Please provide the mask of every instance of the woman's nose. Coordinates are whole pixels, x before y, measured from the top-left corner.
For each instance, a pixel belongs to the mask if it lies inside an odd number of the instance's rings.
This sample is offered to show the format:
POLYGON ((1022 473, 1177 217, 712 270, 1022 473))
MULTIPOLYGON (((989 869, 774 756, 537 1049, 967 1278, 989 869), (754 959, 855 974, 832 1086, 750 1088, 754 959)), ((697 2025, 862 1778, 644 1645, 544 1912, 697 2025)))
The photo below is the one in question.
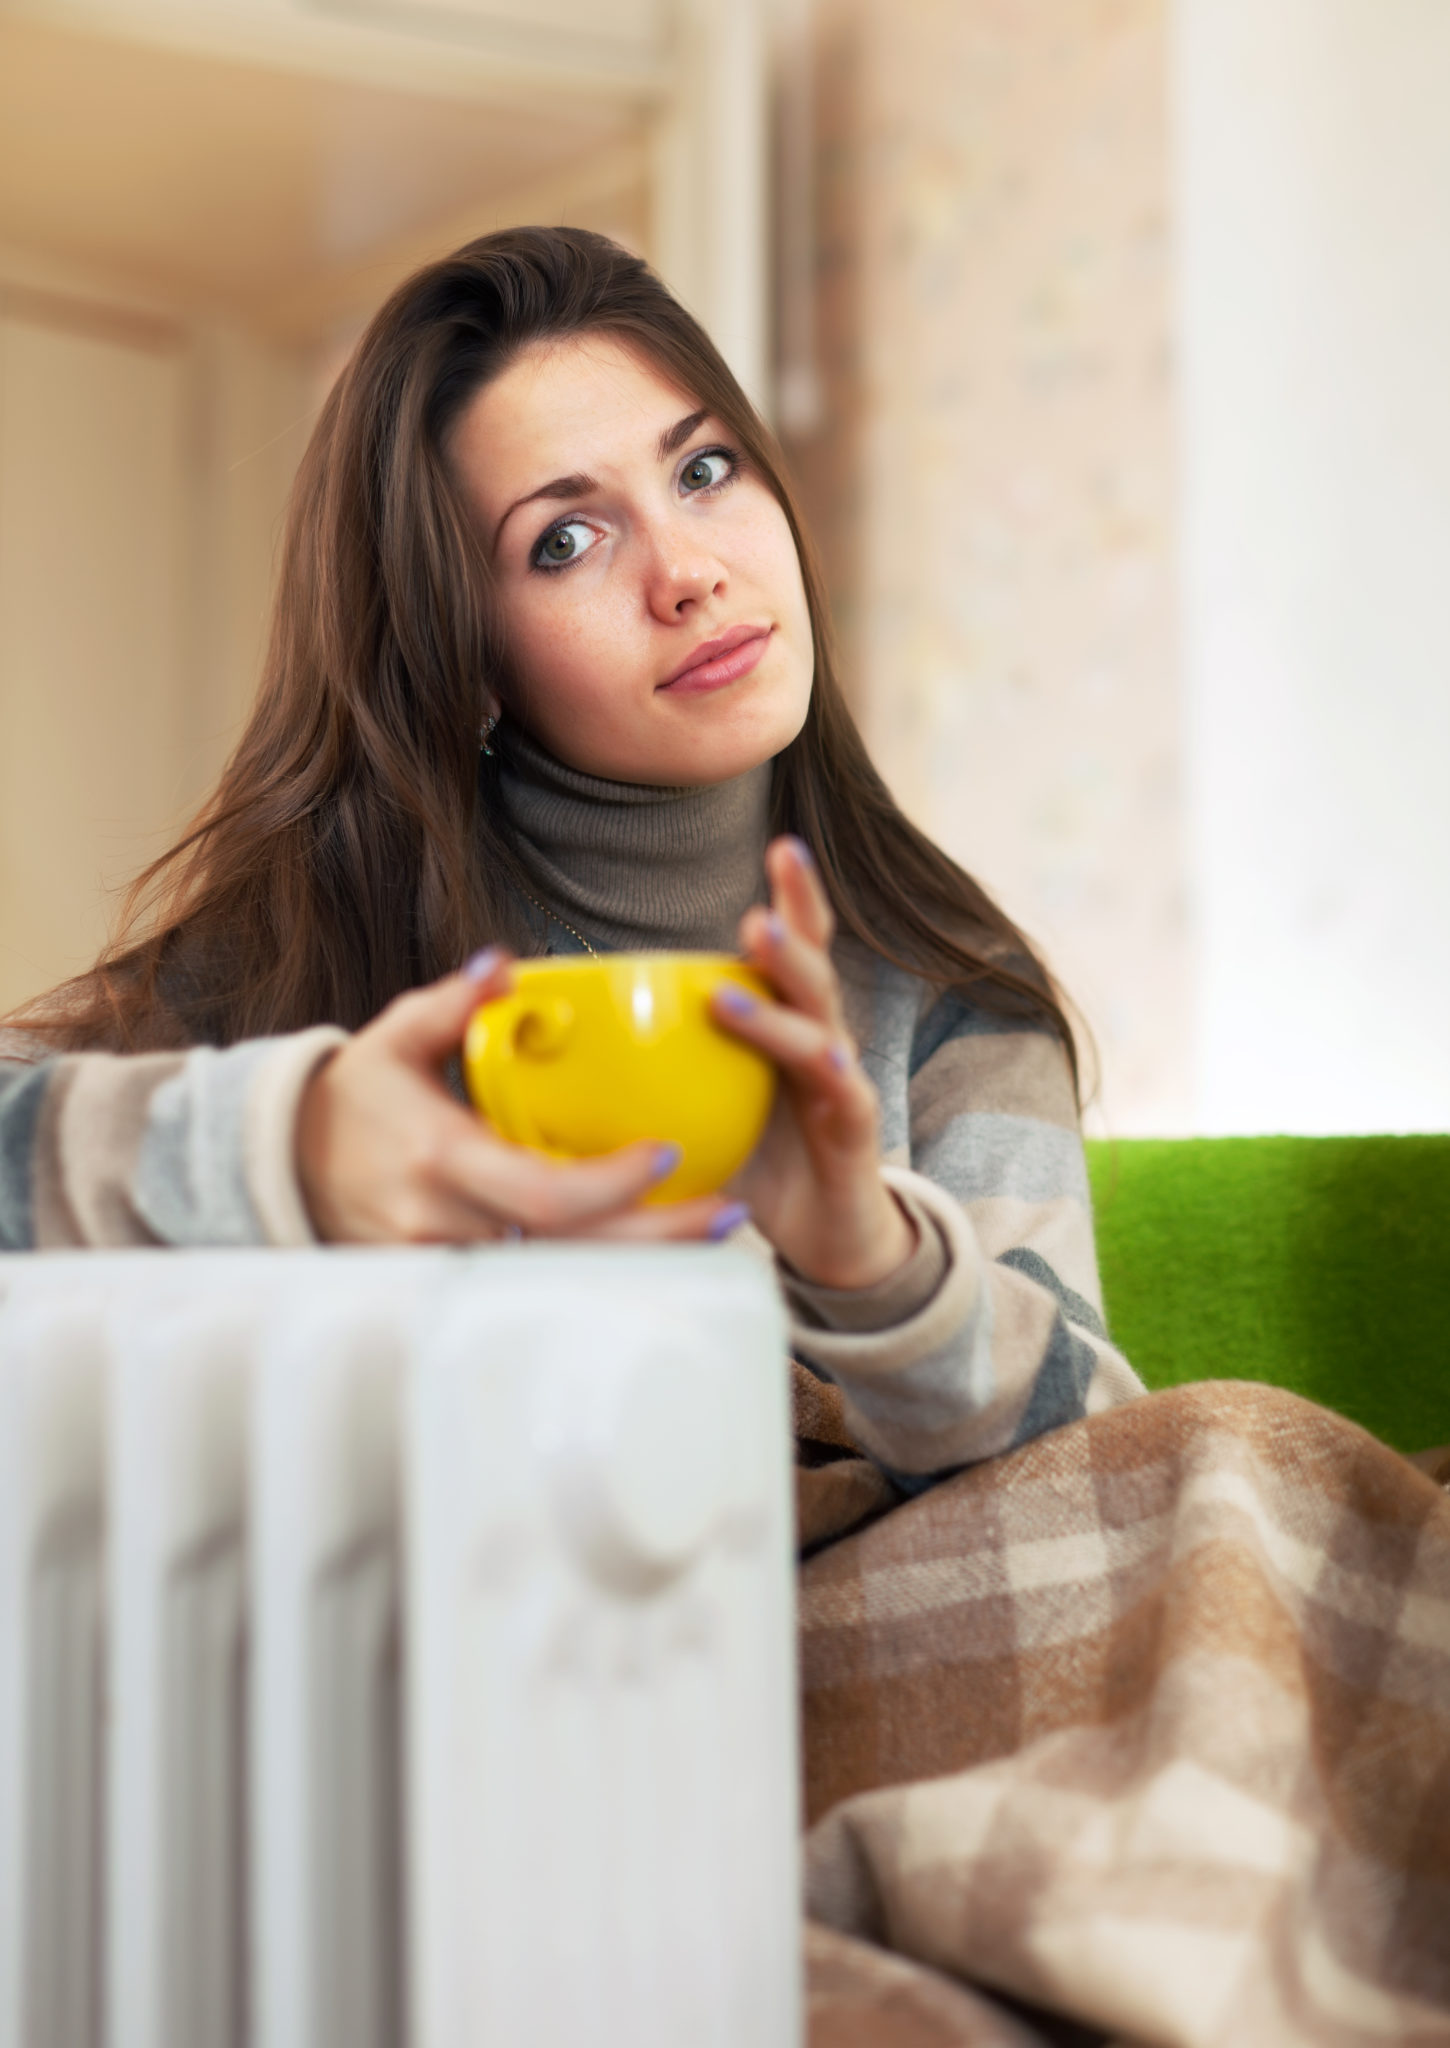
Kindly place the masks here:
POLYGON ((648 575, 648 603, 654 616, 669 623, 678 619, 688 607, 724 593, 727 582, 725 567, 696 534, 682 533, 676 528, 655 535, 648 575))

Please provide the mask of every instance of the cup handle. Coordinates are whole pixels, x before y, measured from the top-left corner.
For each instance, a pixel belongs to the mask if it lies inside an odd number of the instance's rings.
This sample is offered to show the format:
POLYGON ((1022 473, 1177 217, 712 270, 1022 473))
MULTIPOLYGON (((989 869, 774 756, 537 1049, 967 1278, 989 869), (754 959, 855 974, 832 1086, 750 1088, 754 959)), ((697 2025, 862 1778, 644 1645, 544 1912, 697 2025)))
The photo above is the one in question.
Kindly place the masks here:
POLYGON ((559 1055, 568 1043, 574 1021, 573 1007, 563 998, 532 998, 520 994, 518 1018, 511 1028, 510 1038, 514 1057, 534 1062, 546 1061, 559 1055))
POLYGON ((468 1064, 476 1067, 482 1079, 480 1107, 507 1141, 547 1152, 553 1151, 537 1125, 520 1082, 520 1065, 553 1057, 565 1047, 573 1021, 572 1007, 561 1000, 541 1000, 514 991, 487 1004, 476 1011, 468 1032, 468 1064))

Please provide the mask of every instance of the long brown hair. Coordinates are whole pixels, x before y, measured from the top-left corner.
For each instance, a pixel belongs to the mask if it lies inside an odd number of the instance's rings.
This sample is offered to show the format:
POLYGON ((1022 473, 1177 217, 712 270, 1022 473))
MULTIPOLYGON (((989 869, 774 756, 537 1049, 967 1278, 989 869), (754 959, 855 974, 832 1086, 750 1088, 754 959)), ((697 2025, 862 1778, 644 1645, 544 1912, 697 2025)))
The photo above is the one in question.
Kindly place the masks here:
POLYGON ((903 816, 870 762, 838 683, 819 571, 788 488, 778 447, 709 338, 643 261, 603 237, 578 229, 517 228, 483 237, 408 279, 374 318, 325 403, 293 488, 267 659, 255 708, 216 789, 185 835, 134 884, 118 938, 89 973, 28 1010, 23 1021, 67 1046, 129 1050, 258 1036, 330 1021, 357 1028, 399 992, 449 971, 485 939, 519 936, 511 851, 476 737, 487 697, 508 687, 485 561, 445 459, 448 432, 471 397, 530 343, 590 331, 608 332, 638 349, 677 387, 724 424, 787 514, 800 556, 815 638, 815 678, 806 725, 774 765, 773 828, 797 832, 811 847, 842 926, 879 956, 993 1010, 1055 1032, 1075 1063, 1072 1034, 1057 990, 1021 934, 978 885, 903 816))

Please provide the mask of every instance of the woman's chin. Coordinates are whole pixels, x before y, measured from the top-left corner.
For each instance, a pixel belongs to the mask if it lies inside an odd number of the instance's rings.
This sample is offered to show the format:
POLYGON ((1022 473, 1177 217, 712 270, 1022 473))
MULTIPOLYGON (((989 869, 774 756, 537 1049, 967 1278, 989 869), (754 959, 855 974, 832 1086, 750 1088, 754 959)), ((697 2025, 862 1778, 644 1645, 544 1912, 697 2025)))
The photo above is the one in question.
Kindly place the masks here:
POLYGON ((659 754, 658 771, 637 779, 661 783, 715 784, 742 776, 774 758, 797 734, 803 720, 775 719, 733 720, 672 737, 672 744, 659 754))
POLYGON ((717 784, 747 773, 770 760, 795 738, 804 722, 805 708, 721 704, 716 714, 690 717, 646 720, 638 734, 613 730, 593 743, 574 732, 543 742, 566 764, 608 780, 665 787, 717 784))

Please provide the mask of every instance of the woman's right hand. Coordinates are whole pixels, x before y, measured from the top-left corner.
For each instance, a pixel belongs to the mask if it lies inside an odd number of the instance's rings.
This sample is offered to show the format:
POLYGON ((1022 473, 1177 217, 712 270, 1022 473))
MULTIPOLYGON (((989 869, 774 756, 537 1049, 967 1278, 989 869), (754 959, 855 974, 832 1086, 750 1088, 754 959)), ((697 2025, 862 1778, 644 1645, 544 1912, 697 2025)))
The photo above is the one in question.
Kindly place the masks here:
POLYGON ((482 954, 462 971, 398 998, 319 1067, 303 1093, 297 1124, 297 1168, 303 1195, 320 1238, 336 1242, 459 1243, 519 1236, 657 1241, 700 1239, 722 1234, 742 1218, 739 1206, 717 1195, 648 1209, 638 1199, 674 1169, 679 1153, 669 1142, 639 1144, 593 1160, 561 1162, 504 1142, 478 1114, 460 1104, 444 1085, 443 1069, 460 1044, 473 1009, 509 988, 512 962, 501 952, 482 954))

